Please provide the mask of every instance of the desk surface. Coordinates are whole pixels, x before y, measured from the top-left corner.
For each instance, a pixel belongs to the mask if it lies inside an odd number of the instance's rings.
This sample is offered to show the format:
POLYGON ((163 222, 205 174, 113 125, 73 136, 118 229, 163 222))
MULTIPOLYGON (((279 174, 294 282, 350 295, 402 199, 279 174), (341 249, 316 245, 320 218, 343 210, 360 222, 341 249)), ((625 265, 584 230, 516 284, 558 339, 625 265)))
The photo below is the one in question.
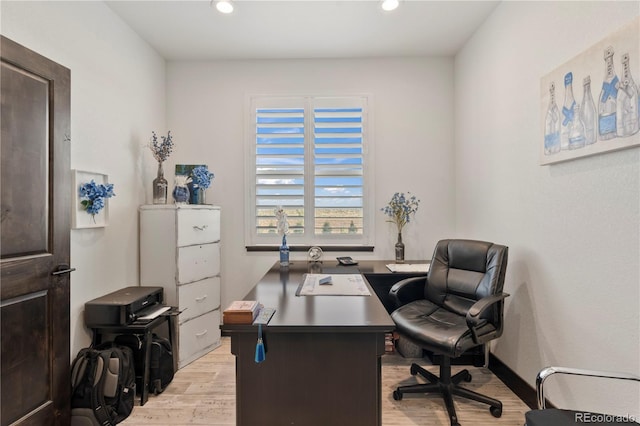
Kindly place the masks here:
POLYGON ((394 324, 370 282, 385 276, 392 280, 404 278, 402 274, 390 273, 382 261, 363 261, 354 267, 339 266, 333 261, 317 264, 300 261, 282 269, 277 262, 246 296, 244 300, 256 300, 268 307, 274 307, 276 311, 264 333, 264 341, 267 352, 265 361, 257 365, 254 360, 256 344, 256 325, 223 325, 221 329, 231 336, 231 351, 236 357, 236 421, 238 426, 272 426, 291 425, 318 426, 337 425, 366 426, 381 425, 381 357, 385 350, 385 333, 394 329, 394 324), (305 273, 361 273, 366 277, 371 296, 295 296, 305 273))
MULTIPOLYGON (((271 268, 254 288, 245 296, 244 300, 257 300, 265 306, 275 308, 275 313, 268 325, 270 332, 285 332, 314 330, 314 332, 367 331, 373 332, 390 331, 394 328, 394 324, 386 310, 369 283, 370 296, 296 296, 296 291, 303 280, 303 275, 310 272, 331 274, 346 273, 362 273, 366 279, 367 274, 394 274, 384 266, 390 261, 361 261, 357 266, 338 266, 334 262, 319 264, 311 264, 305 261, 293 262, 288 268, 283 268, 277 263, 271 268)), ((239 332, 245 331, 254 333, 253 327, 246 325, 223 325, 221 330, 239 332)))

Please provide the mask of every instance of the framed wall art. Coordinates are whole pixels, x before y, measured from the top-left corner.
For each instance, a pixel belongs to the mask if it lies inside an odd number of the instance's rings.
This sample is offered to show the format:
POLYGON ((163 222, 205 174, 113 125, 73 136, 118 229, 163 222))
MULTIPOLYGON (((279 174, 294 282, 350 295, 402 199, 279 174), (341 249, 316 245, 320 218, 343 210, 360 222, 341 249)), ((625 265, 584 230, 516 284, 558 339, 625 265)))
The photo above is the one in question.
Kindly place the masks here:
POLYGON ((104 227, 108 225, 109 209, 109 198, 115 196, 113 189, 113 184, 108 183, 108 176, 105 174, 87 171, 73 170, 72 177, 72 228, 75 229, 104 227))
POLYGON ((541 78, 541 110, 540 165, 546 165, 601 153, 640 146, 640 102, 638 94, 638 84, 640 80, 640 17, 636 19, 541 78))

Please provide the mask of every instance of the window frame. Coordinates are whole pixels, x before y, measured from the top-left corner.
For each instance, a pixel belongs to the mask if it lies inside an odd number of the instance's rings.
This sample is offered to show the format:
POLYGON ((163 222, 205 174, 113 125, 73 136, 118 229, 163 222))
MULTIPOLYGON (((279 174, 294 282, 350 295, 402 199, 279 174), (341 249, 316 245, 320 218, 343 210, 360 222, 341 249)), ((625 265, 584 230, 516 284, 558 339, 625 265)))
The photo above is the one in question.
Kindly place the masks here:
POLYGON ((302 105, 305 111, 304 126, 304 163, 304 209, 305 213, 304 234, 291 233, 287 234, 287 241, 294 251, 298 248, 303 249, 314 245, 337 251, 342 250, 351 251, 356 250, 369 251, 373 250, 374 221, 375 215, 373 193, 373 140, 372 131, 373 125, 372 96, 368 94, 293 94, 289 95, 248 95, 246 99, 245 147, 245 190, 250 194, 245 200, 245 245, 248 251, 258 251, 276 249, 280 244, 280 238, 270 234, 257 234, 256 229, 256 112, 258 108, 298 108, 302 105), (315 210, 314 135, 314 108, 322 108, 313 105, 335 99, 343 102, 353 100, 355 106, 362 106, 362 145, 363 189, 362 196, 363 230, 362 234, 314 234, 315 210))

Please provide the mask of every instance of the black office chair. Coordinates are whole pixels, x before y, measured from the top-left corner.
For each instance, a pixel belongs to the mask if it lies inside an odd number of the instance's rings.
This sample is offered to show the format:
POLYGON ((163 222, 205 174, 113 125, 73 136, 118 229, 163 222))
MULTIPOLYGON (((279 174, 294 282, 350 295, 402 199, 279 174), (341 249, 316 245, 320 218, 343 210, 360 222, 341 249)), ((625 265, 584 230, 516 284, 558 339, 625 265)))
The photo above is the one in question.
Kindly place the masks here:
MULTIPOLYGON (((555 374, 560 374, 591 377, 632 381, 640 382, 640 376, 627 373, 620 373, 570 368, 564 367, 546 367, 538 373, 536 380, 537 401, 538 409, 525 413, 525 426, 567 426, 584 424, 588 424, 593 426, 638 425, 631 417, 564 409, 552 408, 550 409, 546 408, 546 400, 544 390, 544 384, 546 379, 555 374)), ((608 390, 612 390, 609 386, 608 390)))
POLYGON ((487 242, 468 240, 441 240, 436 246, 427 277, 405 279, 395 284, 390 291, 390 297, 395 301, 397 308, 391 315, 400 334, 415 344, 442 357, 440 365, 440 378, 416 364, 411 364, 411 375, 420 374, 430 383, 398 387, 393 394, 394 400, 401 400, 404 393, 440 393, 444 399, 452 426, 459 426, 453 400, 453 394, 490 405, 490 412, 495 418, 502 415, 502 402, 458 386, 461 381, 471 382, 471 376, 467 369, 451 376, 451 358, 456 358, 468 350, 497 338, 502 334, 504 299, 509 295, 502 292, 505 278, 508 254, 508 247, 487 242))

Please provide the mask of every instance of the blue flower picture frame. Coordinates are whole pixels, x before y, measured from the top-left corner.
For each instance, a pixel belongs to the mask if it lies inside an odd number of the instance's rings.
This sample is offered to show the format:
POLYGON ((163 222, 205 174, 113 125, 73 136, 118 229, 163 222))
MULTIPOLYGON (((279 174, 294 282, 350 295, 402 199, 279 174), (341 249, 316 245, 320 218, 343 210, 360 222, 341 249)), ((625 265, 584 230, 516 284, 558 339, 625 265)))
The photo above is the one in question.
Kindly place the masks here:
POLYGON ((86 198, 81 196, 80 188, 84 185, 91 183, 93 181, 97 185, 108 185, 108 175, 100 173, 80 170, 72 170, 72 229, 97 228, 107 227, 109 218, 109 198, 104 198, 104 205, 97 213, 93 214, 88 211, 86 205, 86 198))

